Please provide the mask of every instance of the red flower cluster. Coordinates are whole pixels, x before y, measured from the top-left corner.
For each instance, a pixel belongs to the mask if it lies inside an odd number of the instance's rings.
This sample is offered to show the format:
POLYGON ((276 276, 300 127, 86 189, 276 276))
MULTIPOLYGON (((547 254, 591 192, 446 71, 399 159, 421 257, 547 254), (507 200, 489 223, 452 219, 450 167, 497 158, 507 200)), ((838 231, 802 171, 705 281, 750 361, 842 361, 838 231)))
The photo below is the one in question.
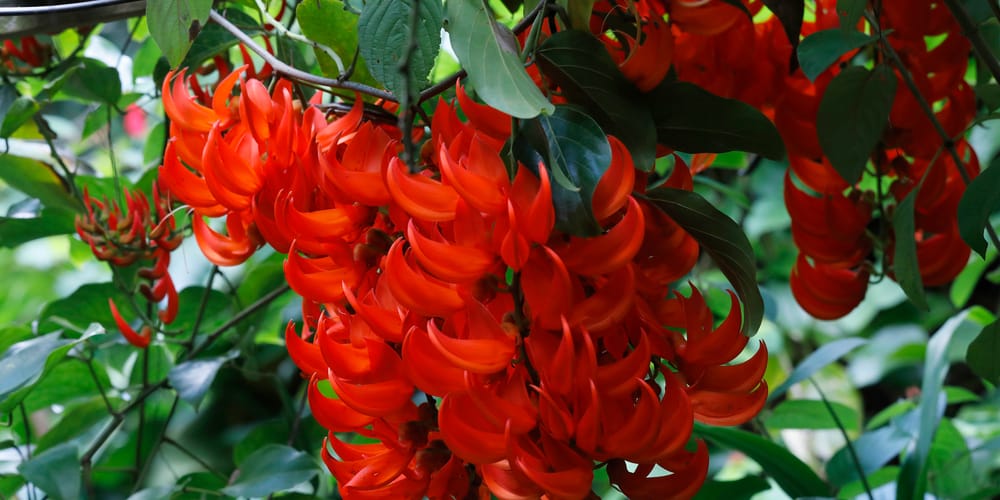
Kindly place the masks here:
MULTIPOLYGON (((828 85, 841 69, 836 63, 811 83, 800 70, 788 73, 791 48, 779 20, 773 16, 756 25, 727 2, 708 0, 693 9, 704 14, 713 9, 729 14, 694 30, 675 17, 675 38, 674 63, 679 78, 696 83, 715 93, 746 101, 772 116, 788 148, 791 168, 785 182, 785 201, 792 218, 792 236, 801 253, 789 279, 794 296, 809 313, 820 319, 835 319, 852 311, 864 298, 870 274, 878 271, 876 249, 882 249, 885 274, 892 276, 892 221, 884 217, 927 175, 917 200, 916 237, 921 276, 926 287, 949 283, 966 264, 970 251, 957 232, 956 206, 965 187, 956 164, 942 150, 943 142, 909 90, 900 80, 890 116, 890 123, 872 160, 880 180, 881 192, 858 186, 849 186, 824 157, 816 131, 817 109, 828 85)), ((911 2, 883 2, 880 21, 891 43, 916 81, 924 98, 936 107, 935 115, 950 137, 959 137, 975 116, 974 93, 964 81, 969 43, 944 5, 928 0, 911 2), (925 42, 931 38, 941 41, 932 47, 925 42)), ((815 20, 803 23, 802 36, 841 26, 833 0, 816 1, 815 20)), ((965 142, 959 143, 967 171, 974 177, 979 169, 975 155, 965 142)), ((754 15, 761 9, 761 2, 745 2, 754 15)))
POLYGON ((3 44, 0 48, 0 62, 7 70, 11 71, 26 70, 23 66, 19 68, 19 64, 23 64, 30 68, 42 67, 47 64, 52 54, 52 49, 51 45, 39 42, 34 36, 23 36, 16 42, 10 39, 3 40, 3 44))
MULTIPOLYGON (((265 242, 288 256, 284 269, 289 285, 304 298, 302 335, 290 323, 285 335, 290 355, 309 379, 309 403, 316 420, 330 432, 322 452, 344 498, 490 498, 581 498, 589 495, 595 464, 607 464, 610 479, 632 498, 688 497, 703 483, 709 461, 704 443, 691 441, 692 421, 735 426, 756 414, 765 402, 767 353, 762 344, 746 363, 730 365, 748 343, 741 331, 741 309, 734 295, 728 317, 718 327, 699 291, 667 299, 671 284, 690 271, 698 257, 698 244, 665 214, 634 194, 646 185, 624 145, 610 136, 613 160, 593 195, 593 210, 606 231, 590 239, 557 232, 547 165, 518 166, 510 176, 500 151, 510 134, 510 117, 471 100, 459 86, 457 99, 467 123, 448 102, 439 102, 423 147, 414 171, 399 158, 401 131, 365 120, 360 98, 350 112, 329 122, 317 106, 293 101, 289 83, 279 80, 270 94, 257 79, 237 80, 238 70, 221 81, 212 99, 190 97, 182 73, 165 80, 162 100, 172 123, 160 181, 193 210, 193 231, 205 255, 218 265, 240 264, 265 242), (224 217, 227 235, 212 229, 204 217, 224 217), (345 440, 346 431, 370 438, 362 445, 345 440)), ((680 162, 667 183, 690 190, 690 171, 680 162)))
MULTIPOLYGON (((170 253, 180 245, 184 236, 180 231, 176 231, 174 218, 170 211, 170 199, 162 195, 155 182, 152 189, 153 199, 151 204, 144 193, 123 188, 124 208, 107 199, 98 200, 91 197, 88 190, 84 189, 84 202, 87 212, 86 217, 78 215, 76 219, 76 230, 81 239, 88 244, 96 257, 122 269, 137 263, 147 264, 137 270, 137 274, 141 283, 137 290, 152 303, 158 303, 166 298, 166 309, 159 311, 158 316, 163 323, 168 324, 175 319, 178 308, 178 293, 167 270, 170 262, 170 253)), ((109 298, 109 306, 119 329, 127 340, 137 347, 145 348, 150 342, 152 329, 147 324, 139 334, 124 320, 113 300, 109 298)))

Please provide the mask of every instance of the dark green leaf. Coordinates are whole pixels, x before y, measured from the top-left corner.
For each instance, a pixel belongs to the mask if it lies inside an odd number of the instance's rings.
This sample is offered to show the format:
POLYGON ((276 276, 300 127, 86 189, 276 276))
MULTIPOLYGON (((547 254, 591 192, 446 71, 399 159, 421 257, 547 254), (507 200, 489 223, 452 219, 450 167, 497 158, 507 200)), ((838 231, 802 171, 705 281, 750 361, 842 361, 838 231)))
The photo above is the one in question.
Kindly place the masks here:
POLYGON ((817 476, 813 470, 783 447, 757 435, 736 428, 714 427, 695 422, 695 434, 726 448, 742 452, 758 463, 769 476, 792 498, 815 496, 827 496, 830 492, 824 481, 817 476))
POLYGON ((97 59, 83 58, 81 66, 71 73, 62 89, 67 95, 86 101, 92 101, 113 106, 117 103, 122 94, 119 73, 115 68, 109 67, 97 59))
POLYGON ((616 136, 629 149, 636 167, 644 171, 650 171, 654 167, 656 148, 656 132, 650 106, 644 102, 638 90, 621 73, 601 42, 585 31, 568 30, 557 33, 545 40, 539 47, 536 54, 538 64, 547 77, 559 86, 569 101, 584 107, 607 134, 616 136))
POLYGON ((108 370, 101 361, 96 360, 92 362, 96 376, 96 381, 84 362, 72 358, 64 362, 55 363, 33 387, 30 393, 24 398, 23 403, 28 413, 41 409, 48 409, 55 405, 66 405, 100 396, 101 389, 107 390, 111 386, 108 370))
POLYGON ((409 88, 410 97, 415 98, 422 89, 428 86, 428 78, 440 46, 440 31, 443 23, 444 9, 438 0, 420 1, 414 43, 415 48, 410 55, 408 66, 409 85, 400 65, 410 48, 410 22, 413 0, 369 0, 357 23, 357 33, 360 52, 371 74, 396 96, 403 96, 409 88))
POLYGON ((786 35, 792 47, 792 54, 790 62, 790 69, 794 71, 798 66, 795 49, 799 42, 804 13, 805 0, 763 0, 763 2, 775 15, 781 23, 784 29, 786 35))
POLYGON ((981 99, 986 106, 987 110, 994 111, 1000 108, 1000 84, 994 83, 988 83, 986 84, 977 85, 974 89, 978 98, 981 99))
POLYGON ((915 234, 914 207, 917 195, 923 183, 922 180, 897 206, 892 218, 895 241, 895 246, 893 260, 893 272, 896 280, 912 303, 917 307, 924 310, 929 310, 921 276, 916 247, 915 234))
POLYGON ((51 302, 44 307, 39 317, 41 329, 62 327, 63 320, 79 328, 83 328, 92 323, 98 323, 104 325, 115 324, 108 303, 109 298, 113 299, 122 315, 127 321, 135 316, 125 295, 111 283, 90 283, 81 286, 68 296, 51 302))
POLYGON ((167 486, 160 486, 143 489, 134 493, 127 498, 127 500, 152 500, 175 499, 174 494, 181 488, 177 485, 169 485, 167 486))
POLYGON ((928 490, 938 498, 968 498, 977 489, 975 468, 969 452, 965 439, 950 419, 943 419, 938 427, 928 458, 928 490))
POLYGON ((47 207, 67 209, 73 211, 82 210, 82 205, 72 197, 63 181, 50 166, 37 160, 2 153, 0 157, 0 178, 10 186, 32 197, 37 198, 47 207))
POLYGON ((6 117, 15 100, 18 99, 19 95, 14 85, 4 85, 0 87, 0 116, 6 117))
POLYGON ((239 470, 239 475, 234 483, 220 491, 227 495, 245 497, 261 497, 286 490, 311 479, 320 472, 315 461, 307 454, 284 445, 270 444, 259 449, 245 460, 239 470))
POLYGON ((592 11, 596 0, 576 0, 568 2, 567 11, 570 21, 571 27, 578 30, 589 30, 592 11))
POLYGON ((771 486, 765 477, 761 476, 751 476, 747 475, 737 480, 728 481, 710 480, 705 482, 694 498, 696 500, 713 500, 723 498, 727 500, 749 500, 756 494, 768 490, 771 486))
POLYGON ((745 335, 749 336, 754 334, 760 326, 764 315, 764 303, 756 280, 756 262, 751 244, 740 226, 697 193, 671 188, 661 187, 649 192, 645 196, 651 203, 669 216, 691 235, 712 258, 733 286, 743 305, 743 320, 742 329, 745 335))
MULTIPOLYGON (((359 17, 357 13, 345 7, 344 2, 337 0, 314 0, 306 2, 300 2, 296 8, 297 18, 304 34, 313 40, 330 48, 340 57, 346 69, 357 50, 359 33, 357 27, 359 17), (338 29, 329 28, 336 25, 338 29)), ((339 77, 342 71, 331 57, 322 50, 314 49, 322 73, 333 78, 339 77)), ((376 81, 369 72, 367 62, 359 55, 351 80, 376 85, 376 81)))
POLYGON ((781 136, 771 121, 754 108, 741 101, 719 97, 691 83, 675 81, 664 81, 650 95, 658 142, 680 151, 690 153, 711 152, 746 151, 777 160, 783 158, 785 151, 781 136))
POLYGON ((984 379, 995 385, 1000 385, 1000 365, 997 361, 1000 357, 1000 321, 995 321, 982 329, 974 341, 969 345, 966 356, 966 362, 975 373, 984 379))
POLYGON ((6 352, 9 347, 24 340, 30 339, 33 336, 30 328, 26 326, 6 326, 1 328, 0 329, 0 353, 6 352))
POLYGON ((893 70, 885 64, 878 64, 872 71, 858 66, 847 67, 831 81, 821 100, 817 115, 817 131, 820 144, 835 170, 850 184, 854 184, 860 179, 870 154, 880 139, 888 121, 897 83, 893 70))
POLYGON ((868 3, 868 0, 837 0, 836 5, 836 10, 840 20, 841 28, 847 30, 856 30, 857 23, 861 18, 868 3))
POLYGON ((541 113, 550 114, 555 109, 534 83, 525 70, 518 53, 516 41, 509 29, 497 23, 485 0, 449 0, 447 4, 447 14, 446 27, 450 35, 450 43, 477 93, 487 104, 517 118, 533 118, 541 113))
POLYGON ((571 106, 557 106, 555 112, 550 116, 543 115, 522 123, 514 144, 514 152, 520 162, 535 168, 541 160, 556 181, 552 186, 552 195, 556 217, 556 227, 565 233, 580 236, 593 236, 601 233, 602 229, 593 213, 592 199, 597 183, 611 163, 611 149, 606 137, 596 122, 580 110, 571 106))
POLYGON ((193 41, 207 21, 212 7, 212 0, 158 0, 147 3, 146 15, 150 34, 166 57, 172 67, 177 67, 182 62, 193 41))
POLYGON ((70 342, 69 340, 61 339, 59 331, 15 344, 8 349, 0 360, 0 396, 7 396, 19 389, 35 382, 41 376, 48 357, 70 342))
POLYGON ((102 397, 97 396, 67 407, 58 422, 42 435, 37 443, 36 452, 40 453, 59 444, 78 438, 93 426, 111 417, 102 397))
POLYGON ((42 209, 41 215, 37 217, 22 218, 0 217, 0 248, 13 248, 28 241, 55 235, 70 234, 74 232, 74 214, 68 211, 59 209, 42 209))
POLYGON ((803 73, 812 81, 842 56, 851 51, 864 46, 878 39, 874 37, 854 30, 848 31, 837 29, 829 29, 814 33, 803 39, 797 49, 798 57, 803 73))
POLYGON ((133 82, 141 77, 153 76, 152 75, 158 61, 163 55, 153 39, 147 39, 142 44, 139 49, 133 57, 133 82))
POLYGON ((819 370, 828 365, 855 349, 868 342, 864 338, 843 338, 825 344, 808 356, 792 371, 787 380, 769 393, 768 400, 774 401, 786 392, 789 388, 798 383, 809 378, 819 370))
POLYGON ((258 450, 267 445, 272 444, 282 444, 287 440, 288 424, 283 420, 279 419, 263 421, 255 426, 233 449, 233 461, 238 467, 242 465, 246 459, 258 450))
POLYGON ((174 366, 170 371, 168 377, 171 385, 177 392, 180 398, 193 406, 197 410, 215 378, 218 371, 223 364, 232 358, 232 355, 207 359, 200 359, 188 361, 174 366))
POLYGON ((81 139, 86 139, 103 128, 108 124, 110 117, 108 110, 108 105, 104 104, 86 114, 82 131, 81 132, 81 139))
POLYGON ((1000 189, 996 189, 1000 184, 1000 156, 991 161, 989 168, 982 171, 967 187, 958 206, 958 229, 963 240, 984 259, 986 254, 987 244, 983 236, 983 231, 988 224, 990 215, 1000 208, 1000 189))
MULTIPOLYGON (((210 23, 203 28, 194 41, 180 66, 194 68, 198 67, 205 61, 225 51, 229 48, 236 45, 239 41, 232 34, 218 24, 210 23)), ((250 36, 260 34, 263 30, 259 22, 245 13, 237 9, 225 9, 224 17, 250 36)), ((148 74, 152 74, 155 64, 155 59, 149 67, 148 74)), ((301 25, 308 22, 300 17, 299 21, 301 25)))
POLYGON ((66 443, 39 454, 28 461, 22 463, 18 469, 28 482, 33 484, 55 500, 75 500, 81 498, 81 478, 80 465, 78 461, 78 450, 76 444, 66 443))
MULTIPOLYGON (((765 423, 769 429, 837 429, 838 425, 824 403, 819 400, 789 399, 780 403, 766 419, 765 423)), ((860 416, 856 410, 839 402, 829 401, 830 404, 844 428, 849 431, 855 431, 859 429, 859 422, 860 416)))
POLYGON ((10 137, 39 111, 39 105, 35 100, 29 97, 23 96, 15 99, 3 115, 2 125, 0 123, 0 138, 6 139, 10 137))

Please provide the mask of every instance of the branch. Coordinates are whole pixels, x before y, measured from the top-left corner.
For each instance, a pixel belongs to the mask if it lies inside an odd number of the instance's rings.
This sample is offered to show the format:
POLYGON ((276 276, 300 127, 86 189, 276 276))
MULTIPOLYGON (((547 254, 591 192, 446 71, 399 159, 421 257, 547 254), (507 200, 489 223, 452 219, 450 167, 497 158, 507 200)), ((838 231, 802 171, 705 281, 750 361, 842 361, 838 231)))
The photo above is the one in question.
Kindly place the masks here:
POLYGON ((361 93, 393 102, 399 101, 391 92, 355 82, 347 80, 332 79, 311 74, 288 65, 268 52, 254 41, 251 37, 234 25, 223 16, 213 9, 210 13, 210 19, 218 24, 229 32, 247 47, 258 55, 271 65, 275 72, 302 83, 323 87, 342 89, 361 93))
MULTIPOLYGON (((1000 84, 1000 64, 990 51, 989 47, 983 38, 974 22, 962 5, 955 0, 945 0, 945 3, 953 16, 960 26, 962 33, 972 44, 974 51, 978 57, 987 67, 995 80, 1000 84)), ((987 0, 991 7, 996 13, 996 5, 994 0, 987 0)))

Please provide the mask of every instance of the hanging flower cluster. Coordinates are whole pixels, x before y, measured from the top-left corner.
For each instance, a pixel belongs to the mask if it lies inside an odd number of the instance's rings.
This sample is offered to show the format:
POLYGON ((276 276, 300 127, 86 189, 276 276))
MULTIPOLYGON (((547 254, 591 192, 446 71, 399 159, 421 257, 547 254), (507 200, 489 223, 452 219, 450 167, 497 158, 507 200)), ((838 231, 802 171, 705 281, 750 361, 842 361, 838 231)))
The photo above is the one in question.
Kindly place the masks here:
MULTIPOLYGON (((777 16, 755 24, 728 2, 711 0, 694 7, 682 7, 684 2, 667 3, 654 13, 669 11, 675 30, 673 60, 678 78, 698 84, 711 92, 747 102, 772 117, 787 146, 791 166, 785 180, 785 201, 792 218, 792 236, 801 253, 789 279, 793 294, 804 309, 819 319, 836 319, 852 311, 865 296, 870 276, 877 271, 893 277, 893 250, 892 210, 925 178, 918 196, 915 231, 920 272, 924 286, 939 286, 950 282, 966 264, 970 251, 957 232, 956 206, 965 188, 960 167, 974 177, 980 170, 974 152, 962 138, 957 143, 964 165, 955 165, 935 128, 899 75, 888 126, 872 159, 878 181, 876 188, 847 184, 825 157, 816 132, 817 113, 828 84, 842 71, 842 64, 834 64, 811 82, 800 69, 788 72, 792 48, 777 16)), ((975 117, 974 92, 964 81, 970 44, 942 3, 921 0, 913 2, 883 2, 879 21, 892 47, 899 55, 949 137, 959 137, 975 117), (925 41, 938 40, 932 47, 925 41)), ((834 0, 817 0, 814 20, 803 23, 802 36, 841 27, 834 0)), ((761 2, 745 2, 751 14, 758 14, 761 2)), ((847 64, 850 53, 838 62, 847 64)))
MULTIPOLYGON (((691 437, 693 420, 729 426, 742 423, 760 411, 768 391, 762 379, 768 356, 762 344, 747 362, 730 364, 746 347, 740 304, 733 295, 728 317, 718 326, 697 288, 687 297, 671 292, 671 285, 690 271, 698 257, 699 245, 670 218, 640 197, 647 175, 635 169, 627 148, 610 136, 612 160, 593 195, 593 211, 605 231, 588 239, 558 232, 548 165, 515 165, 511 174, 500 151, 510 134, 511 117, 471 100, 458 86, 458 107, 440 100, 428 136, 414 132, 423 146, 411 169, 400 157, 401 130, 367 120, 361 99, 344 115, 329 121, 315 101, 305 105, 293 99, 289 82, 279 80, 270 93, 258 79, 239 79, 242 67, 222 80, 211 97, 188 94, 183 71, 164 80, 163 103, 172 125, 159 181, 192 209, 192 228, 202 252, 217 265, 239 265, 265 243, 288 255, 284 268, 288 284, 304 298, 302 333, 289 324, 285 335, 290 355, 309 379, 309 403, 316 421, 330 431, 322 453, 344 498, 461 498, 474 494, 504 498, 581 498, 589 494, 595 466, 606 463, 611 481, 632 498, 687 497, 697 490, 707 473, 707 447, 691 437), (345 431, 371 438, 363 445, 344 440, 345 431), (225 232, 214 229, 206 218, 225 218, 225 232)), ((680 161, 667 182, 674 188, 692 189, 691 173, 680 161)))
MULTIPOLYGON (((158 303, 166 299, 166 309, 157 312, 159 319, 165 324, 171 323, 176 317, 178 309, 178 293, 169 273, 170 253, 178 247, 183 239, 183 233, 177 229, 171 209, 170 197, 163 194, 155 182, 152 188, 153 199, 151 204, 143 191, 131 191, 127 188, 122 189, 123 208, 118 202, 93 198, 85 188, 83 197, 87 216, 78 215, 75 223, 77 233, 97 258, 121 269, 138 264, 142 265, 137 272, 139 280, 138 291, 152 304, 158 303)), ((140 348, 146 348, 151 340, 152 328, 147 324, 137 333, 122 316, 113 300, 109 298, 109 306, 119 329, 128 342, 140 348)))

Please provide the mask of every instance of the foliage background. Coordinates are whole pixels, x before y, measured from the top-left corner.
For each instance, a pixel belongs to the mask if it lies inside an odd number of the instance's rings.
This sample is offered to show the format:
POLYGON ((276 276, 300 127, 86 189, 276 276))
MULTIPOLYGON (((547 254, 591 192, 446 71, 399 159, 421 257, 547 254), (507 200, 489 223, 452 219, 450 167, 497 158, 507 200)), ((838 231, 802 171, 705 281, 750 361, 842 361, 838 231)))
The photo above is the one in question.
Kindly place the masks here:
MULTIPOLYGON (((299 300, 284 287, 280 256, 263 251, 239 268, 221 270, 207 264, 190 238, 176 253, 170 271, 181 293, 181 310, 174 328, 194 330, 192 338, 216 340, 190 359, 190 345, 165 343, 141 352, 120 340, 106 306, 107 297, 122 295, 109 268, 93 259, 89 248, 70 233, 73 221, 51 195, 53 179, 27 180, 6 155, 0 160, 0 266, 6 287, 0 287, 0 421, 0 498, 199 498, 223 496, 325 498, 336 491, 317 457, 323 432, 308 416, 302 379, 283 349, 284 324, 300 315, 299 300), (167 383, 174 389, 145 392, 167 383)), ((796 257, 780 189, 786 164, 770 160, 754 161, 744 153, 726 153, 706 175, 696 177, 696 190, 740 223, 754 245, 767 309, 760 335, 771 352, 767 380, 773 392, 767 408, 746 429, 696 429, 714 445, 710 473, 702 498, 780 498, 829 494, 840 498, 905 496, 916 480, 907 469, 914 458, 924 456, 928 492, 938 498, 990 498, 1000 494, 1000 394, 965 364, 967 347, 993 318, 1000 303, 995 247, 984 260, 975 256, 952 286, 928 291, 928 311, 917 309, 893 281, 874 284, 861 306, 840 321, 818 321, 809 317, 792 299, 787 278, 796 257)), ((113 193, 110 180, 117 170, 128 184, 148 187, 160 157, 165 127, 156 89, 168 68, 144 18, 101 24, 85 35, 73 30, 42 37, 65 59, 78 52, 92 64, 23 78, 6 74, 0 92, 5 152, 52 163, 45 127, 54 133, 53 149, 77 165, 76 186, 113 193), (123 122, 126 109, 137 109, 146 117, 141 133, 127 133, 123 122)), ((728 308, 725 277, 705 264, 695 282, 718 312, 728 308)), ((984 105, 984 121, 968 133, 983 163, 997 153, 997 132, 984 105)), ((982 2, 965 2, 995 54, 1000 54, 1000 24, 982 2)), ((209 24, 190 52, 226 50, 234 59, 241 57, 231 36, 209 24)), ((302 44, 279 42, 277 52, 300 68, 330 66, 302 44)), ((255 6, 247 2, 228 17, 258 26, 255 6)), ((457 66, 444 55, 431 75, 442 76, 457 66)), ((594 488, 606 498, 621 496, 599 477, 594 488)), ((320 40, 335 47, 352 40, 320 40)))

